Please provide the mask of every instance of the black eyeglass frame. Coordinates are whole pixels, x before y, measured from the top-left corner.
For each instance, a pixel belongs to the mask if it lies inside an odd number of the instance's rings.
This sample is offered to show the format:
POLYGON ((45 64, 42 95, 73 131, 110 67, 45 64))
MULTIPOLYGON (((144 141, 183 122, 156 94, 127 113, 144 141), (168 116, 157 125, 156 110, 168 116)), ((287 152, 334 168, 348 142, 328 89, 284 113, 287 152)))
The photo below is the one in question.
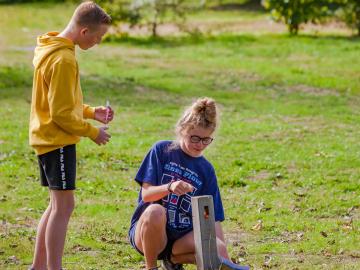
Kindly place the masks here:
POLYGON ((211 144, 214 139, 215 138, 207 137, 201 137, 196 135, 192 135, 191 137, 190 135, 190 142, 193 143, 197 143, 201 141, 201 142, 203 145, 207 145, 211 144))

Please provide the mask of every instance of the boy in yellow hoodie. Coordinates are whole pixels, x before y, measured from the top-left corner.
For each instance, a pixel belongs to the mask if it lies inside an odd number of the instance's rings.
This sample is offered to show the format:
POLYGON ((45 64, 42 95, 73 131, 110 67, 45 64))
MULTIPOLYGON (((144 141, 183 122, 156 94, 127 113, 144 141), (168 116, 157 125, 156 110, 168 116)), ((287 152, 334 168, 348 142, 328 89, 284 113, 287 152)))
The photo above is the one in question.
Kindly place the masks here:
POLYGON ((101 42, 102 37, 107 31, 111 23, 111 18, 104 10, 92 1, 88 1, 79 5, 75 11, 68 25, 61 33, 51 32, 38 37, 37 45, 33 62, 35 68, 34 73, 29 132, 29 141, 38 156, 38 160, 42 185, 49 187, 50 203, 42 216, 38 226, 33 263, 31 269, 38 270, 60 270, 62 266, 62 259, 67 227, 71 214, 74 208, 74 195, 76 171, 76 151, 75 146, 81 137, 88 137, 99 145, 104 145, 109 141, 110 137, 105 127, 97 128, 84 119, 93 119, 106 124, 113 119, 113 110, 109 107, 93 107, 83 104, 83 98, 80 84, 79 69, 75 54, 75 46, 78 45, 81 49, 86 50, 101 42))

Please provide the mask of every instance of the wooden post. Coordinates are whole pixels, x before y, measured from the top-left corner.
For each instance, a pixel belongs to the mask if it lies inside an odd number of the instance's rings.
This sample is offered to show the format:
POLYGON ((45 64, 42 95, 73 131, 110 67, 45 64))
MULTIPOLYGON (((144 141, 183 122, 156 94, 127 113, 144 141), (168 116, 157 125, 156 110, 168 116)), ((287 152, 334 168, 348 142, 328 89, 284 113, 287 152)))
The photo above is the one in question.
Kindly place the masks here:
POLYGON ((215 217, 212 196, 199 196, 191 198, 192 208, 193 226, 195 246, 195 251, 197 270, 229 270, 233 269, 244 270, 248 270, 248 267, 239 266, 228 261, 220 257, 217 252, 216 240, 215 223, 215 217))
POLYGON ((200 196, 191 198, 192 205, 193 225, 195 245, 195 252, 197 267, 198 270, 208 270, 219 269, 220 261, 217 252, 216 242, 215 223, 215 219, 213 203, 212 196, 200 196))

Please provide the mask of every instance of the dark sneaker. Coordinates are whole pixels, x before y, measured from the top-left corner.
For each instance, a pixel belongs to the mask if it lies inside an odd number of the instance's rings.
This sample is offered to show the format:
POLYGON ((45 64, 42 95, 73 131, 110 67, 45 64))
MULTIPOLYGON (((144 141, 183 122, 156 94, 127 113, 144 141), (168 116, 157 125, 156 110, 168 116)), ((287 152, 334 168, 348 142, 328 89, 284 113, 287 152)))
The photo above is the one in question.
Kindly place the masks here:
POLYGON ((161 267, 165 270, 185 270, 185 269, 182 264, 175 264, 170 261, 171 260, 166 259, 161 261, 161 267))

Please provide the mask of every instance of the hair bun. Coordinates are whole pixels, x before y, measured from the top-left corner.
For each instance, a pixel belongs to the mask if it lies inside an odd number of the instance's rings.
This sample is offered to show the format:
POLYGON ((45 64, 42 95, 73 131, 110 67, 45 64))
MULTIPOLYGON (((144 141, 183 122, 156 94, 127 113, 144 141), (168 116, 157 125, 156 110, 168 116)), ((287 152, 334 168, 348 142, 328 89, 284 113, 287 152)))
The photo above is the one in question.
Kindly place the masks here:
POLYGON ((206 129, 210 129, 213 133, 216 129, 218 124, 217 114, 218 115, 216 103, 213 99, 206 97, 202 98, 198 98, 192 105, 185 110, 182 116, 178 121, 176 125, 176 132, 178 139, 185 135, 183 132, 196 127, 201 127, 206 129))
POLYGON ((205 97, 206 98, 201 98, 199 99, 194 103, 192 108, 193 114, 199 116, 199 118, 203 118, 204 119, 210 123, 216 123, 216 117, 217 113, 215 101, 213 99, 205 97))

